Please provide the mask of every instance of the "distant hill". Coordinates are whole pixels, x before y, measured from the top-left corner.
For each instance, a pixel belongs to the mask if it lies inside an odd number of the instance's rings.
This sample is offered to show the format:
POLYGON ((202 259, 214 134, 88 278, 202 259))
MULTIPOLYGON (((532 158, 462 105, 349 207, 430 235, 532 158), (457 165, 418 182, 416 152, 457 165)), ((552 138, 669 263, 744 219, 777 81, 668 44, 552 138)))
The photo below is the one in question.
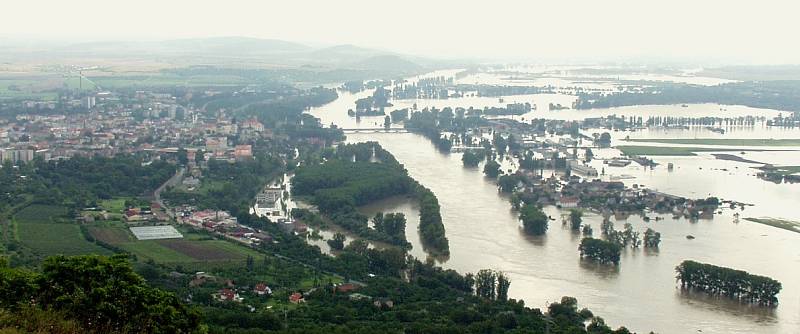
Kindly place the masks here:
POLYGON ((116 54, 122 52, 141 52, 147 54, 192 54, 207 55, 266 54, 307 52, 313 49, 303 44, 279 40, 243 37, 214 37, 208 38, 177 39, 173 40, 133 42, 97 42, 73 44, 55 49, 54 51, 74 53, 107 53, 116 54))
POLYGON ((354 58, 361 59, 382 54, 386 54, 387 52, 355 46, 355 45, 346 44, 344 45, 340 45, 318 49, 313 51, 308 55, 312 58, 327 59, 334 59, 341 60, 348 59, 352 61, 354 58))
POLYGON ((237 52, 256 53, 275 53, 306 52, 312 50, 311 47, 298 43, 280 40, 243 37, 213 37, 215 38, 191 39, 182 39, 162 42, 161 43, 177 47, 192 49, 202 52, 229 52, 233 51, 237 52))
POLYGON ((231 36, 227 37, 192 38, 151 41, 105 41, 78 43, 55 43, 34 47, 18 43, 13 48, 0 50, 19 59, 27 59, 32 53, 39 57, 47 57, 47 61, 62 63, 78 62, 85 66, 99 65, 105 71, 150 70, 154 68, 186 68, 194 66, 205 66, 221 68, 293 68, 320 73, 333 73, 343 80, 405 75, 448 66, 443 61, 403 54, 390 51, 362 47, 348 44, 324 47, 312 47, 304 44, 281 40, 231 36))
POLYGON ((375 70, 394 71, 402 73, 416 72, 424 68, 420 65, 397 55, 378 55, 348 64, 342 65, 346 67, 368 70, 375 70))

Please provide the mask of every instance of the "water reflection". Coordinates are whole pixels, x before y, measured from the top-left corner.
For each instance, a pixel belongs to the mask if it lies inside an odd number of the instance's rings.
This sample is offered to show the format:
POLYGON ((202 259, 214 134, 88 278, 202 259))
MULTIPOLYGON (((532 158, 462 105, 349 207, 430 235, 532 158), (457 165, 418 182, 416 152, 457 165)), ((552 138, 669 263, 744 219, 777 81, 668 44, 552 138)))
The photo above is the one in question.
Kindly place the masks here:
POLYGON ((620 265, 604 264, 600 263, 587 259, 579 259, 579 264, 580 268, 587 272, 591 273, 602 279, 613 279, 618 277, 620 272, 620 265))
POLYGON ((721 296, 713 295, 701 291, 697 291, 692 289, 680 287, 676 289, 676 296, 679 296, 684 304, 693 307, 725 312, 733 316, 741 317, 745 317, 759 323, 770 324, 775 324, 778 320, 776 312, 776 307, 764 306, 750 303, 742 302, 721 296))

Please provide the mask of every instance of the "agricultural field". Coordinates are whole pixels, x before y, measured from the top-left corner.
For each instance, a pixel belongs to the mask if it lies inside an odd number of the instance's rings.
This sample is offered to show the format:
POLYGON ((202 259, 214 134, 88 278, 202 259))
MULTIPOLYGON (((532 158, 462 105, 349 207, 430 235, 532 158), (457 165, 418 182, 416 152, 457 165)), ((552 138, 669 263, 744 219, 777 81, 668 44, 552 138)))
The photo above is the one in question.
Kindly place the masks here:
POLYGON ((35 254, 46 256, 59 254, 68 255, 93 254, 102 254, 109 255, 111 252, 94 243, 87 241, 83 236, 78 225, 66 223, 42 224, 27 224, 18 222, 18 236, 24 246, 28 246, 35 254))
POLYGON ((96 240, 112 245, 120 244, 130 242, 135 240, 127 229, 117 227, 99 226, 89 226, 88 230, 92 237, 96 240))
POLYGON ((41 87, 41 81, 32 78, 30 79, 20 79, 0 78, 0 100, 5 99, 26 99, 49 100, 54 100, 58 97, 56 92, 46 91, 46 87, 41 87))
POLYGON ((82 234, 79 225, 64 217, 66 211, 65 207, 44 205, 32 205, 23 209, 14 216, 14 227, 16 231, 16 237, 21 244, 31 249, 34 254, 43 256, 59 254, 69 255, 88 254, 111 254, 108 250, 86 240, 82 234))
POLYGON ((214 239, 207 235, 191 231, 187 228, 179 228, 180 232, 185 235, 183 239, 145 240, 136 240, 122 223, 108 224, 104 226, 94 226, 87 228, 92 236, 97 240, 131 253, 141 260, 151 260, 158 263, 174 265, 179 264, 205 262, 211 264, 230 262, 242 263, 246 260, 248 255, 257 258, 265 255, 244 246, 228 241, 214 239))
POLYGON ((221 240, 207 240, 203 241, 189 240, 172 239, 170 240, 160 240, 156 242, 165 247, 190 257, 194 260, 207 261, 241 260, 245 260, 248 255, 253 256, 258 256, 261 254, 230 242, 221 240))
POLYGON ((33 204, 23 209, 16 213, 15 218, 18 222, 30 223, 37 224, 54 223, 56 218, 62 218, 66 213, 66 208, 59 206, 33 204))

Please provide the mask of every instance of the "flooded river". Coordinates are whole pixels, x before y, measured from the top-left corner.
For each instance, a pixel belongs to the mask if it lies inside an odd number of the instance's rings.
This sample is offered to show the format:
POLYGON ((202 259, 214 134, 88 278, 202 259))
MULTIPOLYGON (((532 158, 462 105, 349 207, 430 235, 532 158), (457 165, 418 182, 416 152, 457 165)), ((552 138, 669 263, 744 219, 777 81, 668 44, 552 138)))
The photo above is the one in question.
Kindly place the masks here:
MULTIPOLYGON (((440 261, 441 265, 465 273, 490 268, 507 272, 512 280, 510 292, 511 298, 524 299, 529 307, 542 307, 566 295, 576 297, 581 305, 589 308, 613 326, 624 325, 637 332, 680 333, 800 333, 800 234, 746 221, 734 222, 733 211, 727 209, 713 219, 696 221, 666 219, 645 223, 638 215, 615 223, 619 230, 625 222, 632 223, 638 232, 650 226, 662 234, 660 251, 626 250, 618 267, 597 266, 580 260, 577 248, 582 237, 561 226, 561 212, 553 206, 545 208, 546 213, 555 218, 546 237, 531 237, 524 234, 506 196, 499 194, 495 183, 484 178, 480 168, 469 169, 462 166, 460 154, 442 154, 424 137, 409 133, 347 133, 349 142, 377 141, 400 161, 414 178, 434 192, 439 199, 452 255, 440 261), (676 287, 674 267, 687 259, 740 269, 774 278, 782 282, 784 288, 778 296, 780 304, 776 309, 745 305, 700 294, 686 294, 676 287), (686 235, 693 235, 697 239, 687 240, 686 235)), ((656 160, 663 165, 652 170, 633 165, 616 170, 606 169, 607 175, 628 175, 627 185, 638 183, 661 191, 689 197, 715 196, 755 204, 741 212, 742 217, 774 216, 800 221, 800 185, 771 184, 755 178, 749 164, 715 159, 706 153, 693 157, 666 157, 656 160), (677 167, 670 173, 665 166, 671 161, 677 167)), ((418 214, 416 204, 404 198, 392 198, 361 208, 365 213, 384 212, 404 212, 409 220, 407 234, 414 247, 411 254, 425 259, 417 232, 418 214)), ((343 93, 337 101, 311 111, 326 124, 335 123, 344 128, 372 127, 369 118, 359 124, 345 114, 355 99, 368 93, 351 94, 343 93)), ((583 219, 599 234, 602 217, 587 212, 583 219)), ((754 153, 747 158, 774 159, 775 153, 754 153)), ((597 157, 617 155, 619 151, 608 149, 594 152, 597 157)), ((778 159, 797 162, 799 153, 794 152, 778 159)), ((668 110, 661 107, 642 107, 641 112, 668 110)), ((624 114, 635 115, 638 109, 629 106, 624 114)))

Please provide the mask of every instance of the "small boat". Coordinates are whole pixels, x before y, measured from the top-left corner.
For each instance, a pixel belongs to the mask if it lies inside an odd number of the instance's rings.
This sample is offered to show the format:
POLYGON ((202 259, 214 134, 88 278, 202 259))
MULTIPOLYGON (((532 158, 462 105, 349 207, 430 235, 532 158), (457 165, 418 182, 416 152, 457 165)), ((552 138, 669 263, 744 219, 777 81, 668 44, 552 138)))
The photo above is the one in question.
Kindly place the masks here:
POLYGON ((687 234, 686 239, 690 240, 694 240, 695 238, 695 237, 691 235, 688 235, 687 234))

